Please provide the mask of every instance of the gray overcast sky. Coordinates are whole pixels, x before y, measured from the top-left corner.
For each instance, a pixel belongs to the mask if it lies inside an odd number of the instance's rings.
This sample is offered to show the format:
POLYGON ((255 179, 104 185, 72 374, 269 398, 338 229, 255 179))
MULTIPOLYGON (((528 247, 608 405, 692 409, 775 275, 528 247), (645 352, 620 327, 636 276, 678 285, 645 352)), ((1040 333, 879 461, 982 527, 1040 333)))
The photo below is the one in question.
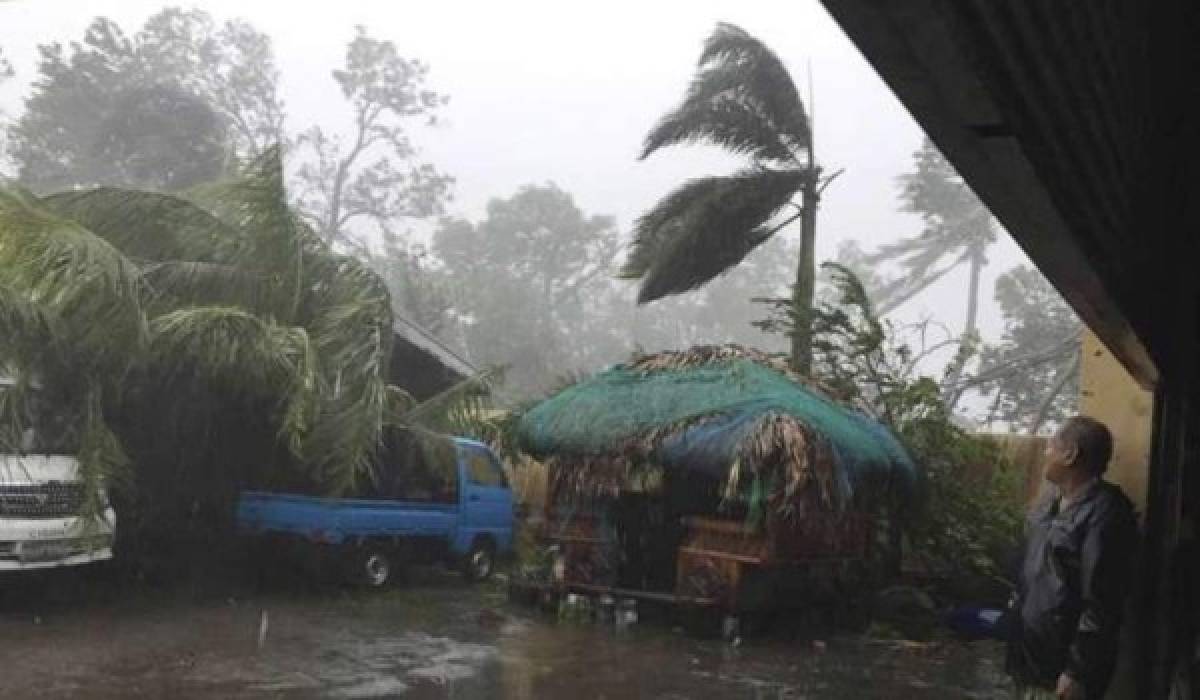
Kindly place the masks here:
MULTIPOLYGON (((490 197, 507 196, 522 184, 552 180, 571 193, 586 212, 616 215, 622 229, 666 191, 689 176, 729 171, 733 162, 702 148, 675 148, 638 163, 636 156, 642 136, 660 115, 682 96, 703 40, 718 21, 732 21, 761 38, 781 55, 805 91, 807 65, 812 65, 819 160, 829 168, 847 169, 825 196, 818 229, 818 259, 832 258, 839 242, 852 237, 868 248, 918 230, 916 218, 897 212, 896 176, 909 169, 921 130, 816 0, 716 2, 709 1, 572 3, 556 1, 426 2, 204 0, 193 3, 220 19, 245 18, 273 37, 292 131, 317 123, 335 126, 347 117, 330 71, 340 63, 355 24, 365 25, 374 37, 394 40, 403 55, 419 58, 431 65, 430 86, 452 97, 441 126, 414 134, 426 159, 457 178, 454 213, 476 218, 490 197)), ((17 71, 17 79, 0 92, 0 112, 19 114, 22 96, 34 74, 37 43, 78 39, 93 16, 107 15, 131 33, 164 2, 140 0, 11 0, 0 3, 0 43, 17 71)), ((933 316, 961 329, 966 271, 948 277, 898 314, 903 318, 933 316)), ((1026 258, 1006 236, 994 249, 984 278, 982 322, 985 340, 1001 330, 991 295, 993 277, 1026 258)))

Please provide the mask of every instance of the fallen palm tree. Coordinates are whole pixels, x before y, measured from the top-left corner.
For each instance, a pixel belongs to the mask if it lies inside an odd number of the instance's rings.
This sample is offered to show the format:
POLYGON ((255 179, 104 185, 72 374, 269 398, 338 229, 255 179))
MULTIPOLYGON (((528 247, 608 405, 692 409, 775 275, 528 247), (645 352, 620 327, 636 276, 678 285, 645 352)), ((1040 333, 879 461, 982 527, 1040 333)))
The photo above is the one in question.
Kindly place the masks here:
POLYGON ((853 407, 833 400, 820 386, 789 371, 783 363, 756 351, 734 346, 704 346, 685 351, 641 356, 569 387, 526 412, 517 428, 521 448, 547 463, 550 482, 547 503, 547 537, 563 551, 560 585, 584 590, 610 588, 667 594, 680 601, 700 601, 736 610, 773 606, 790 584, 807 578, 819 562, 863 562, 869 557, 877 515, 911 496, 917 469, 891 432, 853 407))

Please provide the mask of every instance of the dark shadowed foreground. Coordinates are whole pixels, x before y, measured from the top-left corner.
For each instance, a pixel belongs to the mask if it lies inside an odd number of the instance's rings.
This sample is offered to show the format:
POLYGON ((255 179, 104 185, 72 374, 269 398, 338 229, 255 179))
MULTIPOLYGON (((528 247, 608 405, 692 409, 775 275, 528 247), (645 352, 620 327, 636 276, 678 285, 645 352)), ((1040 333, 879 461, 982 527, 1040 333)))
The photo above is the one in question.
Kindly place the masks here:
POLYGON ((540 698, 1005 698, 1005 683, 1000 671, 1000 651, 994 644, 947 642, 927 644, 842 637, 814 642, 773 638, 734 645, 690 638, 666 625, 640 624, 622 631, 602 625, 561 623, 531 610, 507 605, 497 587, 470 588, 455 577, 423 572, 398 589, 376 595, 332 589, 321 591, 283 591, 230 598, 105 593, 100 602, 76 603, 80 583, 0 581, 0 697, 167 698, 286 697, 540 698))

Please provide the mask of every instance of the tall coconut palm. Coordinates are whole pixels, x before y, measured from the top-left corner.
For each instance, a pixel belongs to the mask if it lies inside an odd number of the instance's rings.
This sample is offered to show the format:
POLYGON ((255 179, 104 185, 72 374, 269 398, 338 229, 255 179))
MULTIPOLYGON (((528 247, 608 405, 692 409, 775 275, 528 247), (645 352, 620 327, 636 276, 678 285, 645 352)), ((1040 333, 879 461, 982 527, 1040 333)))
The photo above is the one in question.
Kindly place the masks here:
MULTIPOLYGON (((915 155, 915 171, 901 178, 903 210, 921 215, 924 226, 919 234, 882 247, 865 261, 874 264, 888 260, 899 261, 905 272, 878 291, 879 314, 885 314, 908 301, 953 270, 965 264, 969 270, 962 346, 969 349, 977 340, 979 299, 982 271, 987 263, 986 251, 998 238, 991 214, 932 143, 927 138, 915 155)), ((952 409, 963 392, 954 388, 960 383, 966 353, 962 353, 952 364, 947 377, 945 401, 952 409)))
POLYGON ((22 428, 29 388, 35 381, 60 410, 73 414, 83 478, 94 485, 115 478, 134 452, 137 478, 180 491, 217 473, 238 484, 246 475, 229 473, 231 467, 267 458, 301 473, 292 480, 329 492, 343 492, 366 473, 379 441, 389 395, 385 375, 391 344, 391 311, 385 284, 359 261, 335 253, 287 207, 279 152, 273 149, 244 177, 179 194, 104 188, 37 197, 14 186, 0 187, 0 371, 16 379, 0 395, 0 431, 10 450, 22 428))
MULTIPOLYGON (((684 143, 709 142, 750 160, 746 168, 731 175, 692 179, 667 195, 636 222, 633 246, 619 276, 642 281, 637 302, 644 303, 701 286, 740 262, 751 251, 797 219, 801 220, 801 248, 793 292, 796 308, 811 309, 815 277, 815 230, 818 199, 830 178, 823 178, 814 158, 811 125, 797 87, 779 57, 759 40, 735 25, 721 23, 704 44, 696 74, 681 104, 662 118, 646 137, 641 159, 667 146, 684 143), (786 217, 780 215, 790 204, 797 210, 786 217)), ((811 360, 809 324, 801 322, 793 334, 791 356, 794 367, 807 373, 811 360)))

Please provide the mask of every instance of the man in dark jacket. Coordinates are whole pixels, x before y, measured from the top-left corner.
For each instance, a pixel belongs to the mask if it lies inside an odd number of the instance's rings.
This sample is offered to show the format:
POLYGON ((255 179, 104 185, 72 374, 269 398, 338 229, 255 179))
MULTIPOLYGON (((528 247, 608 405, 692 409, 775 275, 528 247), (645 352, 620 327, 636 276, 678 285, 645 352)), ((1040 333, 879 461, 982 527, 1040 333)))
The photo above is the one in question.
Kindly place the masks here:
POLYGON ((1112 454, 1112 436, 1104 424, 1083 415, 1070 418, 1046 446, 1044 473, 1055 489, 1029 513, 1027 534, 1017 591, 1007 616, 1010 636, 1007 667, 1016 682, 1018 698, 1055 698, 1071 700, 1100 700, 1108 687, 1116 661, 1123 609, 1134 565, 1137 528, 1133 507, 1120 488, 1101 479, 1112 454))

